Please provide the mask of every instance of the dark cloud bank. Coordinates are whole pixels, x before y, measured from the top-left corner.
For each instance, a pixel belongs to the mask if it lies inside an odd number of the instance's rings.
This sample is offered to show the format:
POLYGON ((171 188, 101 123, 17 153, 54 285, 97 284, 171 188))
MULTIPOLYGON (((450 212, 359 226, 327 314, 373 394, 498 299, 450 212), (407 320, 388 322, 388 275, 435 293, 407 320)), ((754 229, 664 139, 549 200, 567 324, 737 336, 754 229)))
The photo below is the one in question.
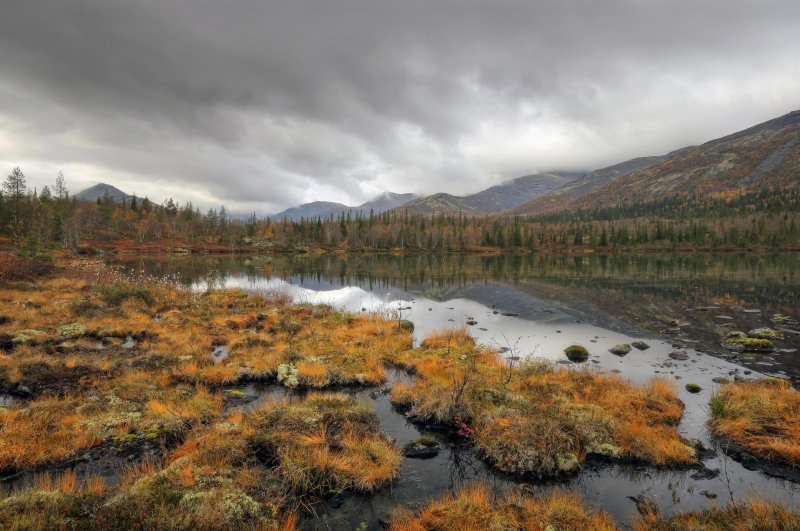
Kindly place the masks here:
POLYGON ((224 203, 234 210, 268 212, 309 200, 361 202, 382 191, 468 193, 535 170, 593 168, 641 155, 656 154, 731 132, 800 107, 800 2, 764 0, 610 1, 584 0, 530 1, 408 0, 322 1, 96 0, 3 0, 0 29, 0 163, 5 170, 20 164, 36 186, 50 182, 61 168, 75 189, 101 181, 159 199, 170 195, 205 205, 224 203))

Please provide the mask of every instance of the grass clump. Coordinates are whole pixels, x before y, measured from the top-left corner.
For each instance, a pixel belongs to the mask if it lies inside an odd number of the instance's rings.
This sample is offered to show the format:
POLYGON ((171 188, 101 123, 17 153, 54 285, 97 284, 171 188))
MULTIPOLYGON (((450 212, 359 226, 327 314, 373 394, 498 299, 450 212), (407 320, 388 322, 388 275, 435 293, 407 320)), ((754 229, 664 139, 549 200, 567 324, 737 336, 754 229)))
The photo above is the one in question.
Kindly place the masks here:
POLYGON ((710 403, 710 418, 709 422, 712 433, 728 439, 738 446, 766 460, 795 466, 800 460, 800 392, 792 388, 787 381, 779 379, 764 379, 750 382, 731 382, 723 385, 717 394, 712 397, 710 403))
POLYGON ((346 489, 364 492, 374 491, 398 475, 402 456, 398 449, 378 431, 378 418, 371 408, 343 394, 325 394, 313 393, 300 403, 275 402, 264 406, 252 415, 251 424, 254 432, 249 438, 263 460, 275 464, 278 475, 291 492, 305 496, 325 494, 346 489))
POLYGON ((446 496, 432 502, 415 512, 399 512, 394 515, 389 526, 390 531, 415 531, 457 529, 521 529, 540 531, 559 529, 590 529, 600 531, 617 529, 609 514, 587 508, 579 496, 573 493, 558 491, 539 496, 534 496, 515 491, 499 496, 492 493, 486 486, 478 484, 461 489, 458 493, 446 496))
POLYGON ((394 364, 411 369, 418 374, 416 384, 409 386, 395 384, 391 398, 396 406, 410 411, 411 417, 423 422, 434 422, 450 427, 454 434, 472 443, 497 468, 508 473, 539 476, 552 476, 576 471, 588 454, 613 459, 628 459, 658 465, 688 464, 696 461, 695 452, 680 437, 675 428, 682 415, 683 405, 676 396, 674 386, 665 379, 656 378, 646 386, 634 386, 620 377, 587 370, 572 370, 544 361, 528 361, 512 369, 505 365, 496 352, 476 347, 467 341, 458 347, 447 346, 407 352, 391 360, 394 364))
POLYGON ((96 287, 97 294, 104 303, 110 306, 118 307, 125 301, 131 299, 135 299, 149 305, 153 303, 154 299, 154 295, 148 287, 141 285, 137 285, 131 282, 121 280, 107 284, 101 284, 96 287))
POLYGON ((748 503, 738 504, 731 504, 726 507, 713 507, 698 512, 682 513, 666 518, 651 514, 639 518, 634 527, 637 531, 692 531, 696 530, 713 531, 726 531, 730 530, 745 531, 787 531, 800 529, 800 514, 788 510, 780 505, 756 499, 752 499, 748 503))

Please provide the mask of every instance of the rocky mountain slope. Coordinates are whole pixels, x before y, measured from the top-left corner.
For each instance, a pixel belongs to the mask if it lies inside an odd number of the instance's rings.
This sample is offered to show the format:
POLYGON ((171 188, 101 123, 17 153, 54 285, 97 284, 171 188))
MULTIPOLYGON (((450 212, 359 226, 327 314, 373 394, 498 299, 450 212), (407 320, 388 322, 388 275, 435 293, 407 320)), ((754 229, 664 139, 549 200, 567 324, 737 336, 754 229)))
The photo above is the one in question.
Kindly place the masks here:
MULTIPOLYGON (((605 182, 593 172, 572 185, 578 185, 572 191, 561 189, 513 210, 512 213, 535 214, 557 210, 628 204, 672 197, 697 195, 701 196, 722 197, 763 189, 797 188, 800 184, 800 111, 794 111, 783 116, 721 138, 673 152, 664 157, 647 158, 646 165, 605 182)), ((624 164, 630 164, 643 159, 635 159, 624 164)))
POLYGON ((474 213, 494 213, 513 208, 535 198, 546 194, 580 177, 583 173, 575 172, 552 172, 525 176, 509 180, 476 193, 462 197, 444 193, 440 193, 417 199, 399 207, 411 213, 457 212, 474 213))

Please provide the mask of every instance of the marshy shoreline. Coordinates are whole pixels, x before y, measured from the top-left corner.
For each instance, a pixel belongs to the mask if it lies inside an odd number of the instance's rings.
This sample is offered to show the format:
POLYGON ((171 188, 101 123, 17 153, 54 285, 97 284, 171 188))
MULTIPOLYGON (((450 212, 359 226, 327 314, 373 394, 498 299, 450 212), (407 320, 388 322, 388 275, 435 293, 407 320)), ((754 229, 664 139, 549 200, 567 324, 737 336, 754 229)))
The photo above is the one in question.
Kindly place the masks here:
MULTIPOLYGON (((709 470, 703 463, 704 444, 686 438, 676 430, 685 410, 674 383, 662 375, 640 385, 599 369, 519 358, 476 343, 466 327, 451 326, 428 334, 416 348, 410 326, 398 316, 346 312, 322 305, 296 302, 279 293, 250 293, 232 288, 190 291, 156 279, 124 274, 98 261, 63 257, 45 268, 22 263, 5 275, 2 285, 0 391, 6 397, 0 410, 0 462, 6 495, 0 502, 0 520, 5 528, 190 528, 194 526, 275 529, 357 526, 357 501, 378 497, 398 484, 412 459, 417 470, 439 461, 419 461, 402 448, 416 440, 446 454, 459 447, 482 461, 475 482, 459 486, 449 499, 444 492, 362 519, 366 528, 431 529, 484 525, 484 519, 503 522, 506 528, 613 528, 623 524, 643 528, 684 529, 693 518, 727 525, 752 517, 756 523, 791 528, 798 514, 765 502, 691 515, 659 517, 656 505, 636 503, 642 515, 627 524, 562 489, 537 491, 544 478, 557 484, 595 463, 631 463, 649 470, 709 470), (387 422, 394 423, 404 436, 387 435, 387 422), (494 477, 507 478, 499 490, 490 488, 494 477), (518 507, 526 507, 533 520, 520 519, 518 507), (350 516, 336 515, 344 505, 350 516), (399 426, 413 420, 414 430, 399 426)), ((731 382, 713 395, 712 402, 757 395, 766 386, 778 408, 721 407, 716 410, 713 430, 746 447, 756 459, 792 465, 799 445, 796 392, 786 382, 731 382), (733 428, 717 429, 729 417, 735 427, 763 420, 768 412, 773 420, 763 437, 780 439, 784 457, 776 459, 775 451, 761 451, 733 428)))

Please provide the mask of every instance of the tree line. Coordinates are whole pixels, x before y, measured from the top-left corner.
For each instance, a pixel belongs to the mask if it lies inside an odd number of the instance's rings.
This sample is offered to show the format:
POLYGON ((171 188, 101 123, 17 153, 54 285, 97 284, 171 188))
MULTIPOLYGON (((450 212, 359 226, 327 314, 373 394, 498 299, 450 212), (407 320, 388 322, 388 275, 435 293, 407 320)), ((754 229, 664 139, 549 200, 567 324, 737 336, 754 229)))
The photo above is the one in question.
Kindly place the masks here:
POLYGON ((732 196, 688 196, 531 216, 479 216, 462 213, 415 214, 399 209, 387 212, 363 214, 359 212, 293 220, 279 220, 259 216, 231 217, 224 207, 202 211, 190 203, 180 203, 170 198, 160 204, 137 196, 116 200, 107 193, 93 202, 70 196, 64 175, 60 173, 52 185, 38 190, 28 187, 24 173, 17 167, 5 179, 0 196, 0 235, 21 254, 36 255, 57 247, 78 249, 84 246, 117 244, 133 246, 161 242, 197 247, 290 251, 316 249, 364 251, 467 251, 499 249, 521 251, 573 250, 582 248, 611 249, 645 248, 664 249, 689 248, 800 248, 800 193, 796 190, 767 190, 732 196))

